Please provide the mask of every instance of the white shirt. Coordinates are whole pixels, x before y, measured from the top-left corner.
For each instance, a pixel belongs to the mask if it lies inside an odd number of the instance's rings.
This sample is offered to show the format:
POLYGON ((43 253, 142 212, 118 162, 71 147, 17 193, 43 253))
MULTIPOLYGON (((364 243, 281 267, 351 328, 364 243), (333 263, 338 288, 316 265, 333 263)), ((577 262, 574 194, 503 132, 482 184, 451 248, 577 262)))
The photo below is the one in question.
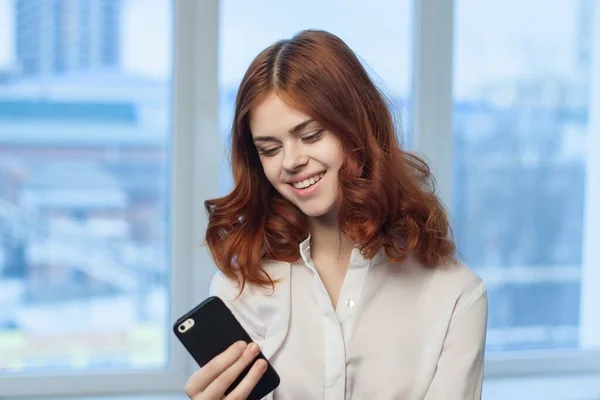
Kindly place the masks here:
POLYGON ((274 291, 248 284, 240 296, 237 284, 220 273, 215 274, 210 293, 223 299, 281 376, 281 384, 269 397, 275 400, 317 399, 336 400, 386 400, 395 399, 418 400, 460 400, 481 398, 485 336, 487 321, 487 296, 484 282, 463 264, 453 264, 433 268, 423 267, 412 256, 400 264, 390 262, 382 251, 371 260, 365 260, 356 248, 353 252, 335 310, 310 256, 310 246, 309 239, 300 244, 301 259, 294 263, 267 261, 263 266, 272 279, 279 280, 274 291))

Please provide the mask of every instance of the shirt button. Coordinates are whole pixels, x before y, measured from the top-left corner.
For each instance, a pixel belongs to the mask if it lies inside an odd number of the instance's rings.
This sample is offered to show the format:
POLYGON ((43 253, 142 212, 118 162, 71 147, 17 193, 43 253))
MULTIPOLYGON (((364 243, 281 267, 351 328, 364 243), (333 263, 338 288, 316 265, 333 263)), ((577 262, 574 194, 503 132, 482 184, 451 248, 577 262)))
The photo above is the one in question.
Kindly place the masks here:
POLYGON ((346 298, 345 305, 349 308, 351 308, 355 306, 355 302, 353 298, 348 298, 347 300, 346 298))

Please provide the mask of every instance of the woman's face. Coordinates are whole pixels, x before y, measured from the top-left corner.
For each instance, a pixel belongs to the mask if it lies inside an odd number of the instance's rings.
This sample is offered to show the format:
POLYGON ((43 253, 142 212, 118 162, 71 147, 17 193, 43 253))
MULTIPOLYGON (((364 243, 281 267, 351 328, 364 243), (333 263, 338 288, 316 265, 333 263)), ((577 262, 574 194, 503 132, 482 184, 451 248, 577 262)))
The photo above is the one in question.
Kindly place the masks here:
POLYGON ((265 175, 276 190, 285 198, 297 206, 309 217, 321 217, 335 209, 338 195, 338 173, 343 161, 343 152, 340 140, 333 134, 325 130, 310 117, 290 107, 273 92, 251 113, 250 126, 254 143, 258 151, 265 175))

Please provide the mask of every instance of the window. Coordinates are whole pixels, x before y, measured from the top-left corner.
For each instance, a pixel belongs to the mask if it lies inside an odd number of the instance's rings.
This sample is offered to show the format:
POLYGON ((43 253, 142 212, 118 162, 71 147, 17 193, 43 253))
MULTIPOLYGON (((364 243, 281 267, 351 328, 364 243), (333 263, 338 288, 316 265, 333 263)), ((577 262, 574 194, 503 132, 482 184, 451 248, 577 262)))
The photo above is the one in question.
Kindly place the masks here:
MULTIPOLYGON (((358 53, 396 106, 405 135, 404 143, 429 158, 446 202, 451 206, 461 255, 488 281, 490 300, 487 375, 551 372, 600 371, 600 267, 600 62, 600 6, 593 0, 542 2, 451 0, 401 0, 302 2, 207 0, 197 1, 137 0, 0 0, 0 397, 23 395, 34 397, 174 390, 179 395, 193 363, 170 333, 170 322, 204 297, 213 270, 207 253, 196 252, 206 222, 202 201, 229 190, 231 182, 223 147, 229 132, 235 92, 246 67, 262 47, 305 28, 323 28, 338 34, 358 53), (575 366, 565 362, 565 353, 582 362, 575 366), (220 178, 211 171, 221 165, 220 178)), ((549 398, 537 390, 520 381, 515 393, 524 398, 549 398)), ((574 381, 579 393, 592 393, 593 382, 574 381)), ((507 392, 498 387, 485 396, 504 398, 507 392)))
POLYGON ((76 0, 13 0, 0 2, 0 210, 0 379, 60 374, 166 371, 170 363, 170 205, 171 31, 171 2, 167 0, 76 0))
MULTIPOLYGON (((219 59, 220 88, 219 120, 221 137, 225 144, 229 137, 237 89, 244 73, 255 56, 264 48, 280 39, 291 37, 302 29, 323 29, 338 35, 357 53, 372 76, 382 89, 393 105, 395 117, 402 125, 398 127, 405 143, 410 144, 410 137, 407 133, 407 125, 410 82, 411 27, 411 0, 379 0, 368 2, 358 0, 325 2, 314 0, 292 3, 273 0, 264 0, 245 2, 222 0, 220 4, 219 59)), ((227 156, 222 158, 220 188, 222 193, 227 192, 232 184, 227 156)))
POLYGON ((596 160, 600 137, 599 126, 591 120, 600 110, 600 104, 593 104, 592 78, 598 79, 599 58, 593 61, 593 50, 599 43, 593 43, 594 13, 598 3, 592 0, 546 2, 456 0, 455 39, 454 124, 454 205, 455 230, 461 254, 488 283, 490 308, 487 350, 494 354, 510 351, 545 350, 600 350, 599 280, 600 264, 596 248, 600 240, 597 228, 600 199, 595 188, 600 186, 599 172, 596 160))

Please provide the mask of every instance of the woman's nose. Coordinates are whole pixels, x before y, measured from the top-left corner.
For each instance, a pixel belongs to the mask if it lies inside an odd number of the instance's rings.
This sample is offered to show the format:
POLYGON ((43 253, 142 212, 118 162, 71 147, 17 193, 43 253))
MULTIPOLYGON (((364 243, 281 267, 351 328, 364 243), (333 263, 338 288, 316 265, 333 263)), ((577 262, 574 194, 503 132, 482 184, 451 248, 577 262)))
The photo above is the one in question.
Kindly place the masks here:
POLYGON ((284 149, 284 155, 282 163, 282 167, 288 171, 294 171, 303 166, 307 164, 308 160, 307 156, 296 149, 292 148, 287 148, 289 149, 284 149))

